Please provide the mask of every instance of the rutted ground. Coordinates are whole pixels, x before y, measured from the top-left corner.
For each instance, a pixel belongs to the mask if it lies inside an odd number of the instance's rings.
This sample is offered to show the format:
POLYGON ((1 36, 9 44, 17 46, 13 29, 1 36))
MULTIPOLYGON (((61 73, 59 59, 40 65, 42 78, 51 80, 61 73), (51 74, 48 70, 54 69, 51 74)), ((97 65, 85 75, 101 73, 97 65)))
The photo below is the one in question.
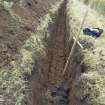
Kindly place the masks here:
POLYGON ((31 35, 31 33, 36 31, 37 27, 42 19, 44 15, 46 15, 51 7, 57 0, 43 0, 45 1, 39 0, 11 0, 6 2, 6 0, 2 1, 2 0, 0 2, 0 36, 0 67, 7 66, 9 65, 10 67, 10 62, 16 60, 19 56, 18 54, 20 49, 25 43, 25 42, 31 35), (12 1, 12 5, 10 5, 11 3, 12 1), (2 2, 4 3, 1 3, 2 2))

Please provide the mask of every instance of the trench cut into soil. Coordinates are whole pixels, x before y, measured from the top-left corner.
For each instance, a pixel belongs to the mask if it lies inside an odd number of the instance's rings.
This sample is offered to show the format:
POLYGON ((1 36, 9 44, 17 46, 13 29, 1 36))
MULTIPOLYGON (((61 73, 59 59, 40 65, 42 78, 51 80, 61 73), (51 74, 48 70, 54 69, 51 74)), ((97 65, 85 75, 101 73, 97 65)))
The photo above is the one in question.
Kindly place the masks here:
MULTIPOLYGON (((65 14, 66 8, 66 3, 67 1, 65 0, 62 4, 58 11, 58 13, 55 19, 56 19, 55 23, 51 24, 48 29, 49 29, 50 33, 50 39, 49 37, 48 42, 47 51, 46 49, 47 56, 46 60, 42 60, 42 58, 39 64, 38 63, 38 68, 37 68, 34 70, 39 69, 38 71, 41 71, 42 75, 41 76, 40 72, 35 72, 35 75, 33 75, 32 80, 31 78, 33 97, 33 105, 72 105, 77 105, 74 103, 69 104, 70 102, 68 101, 72 100, 75 101, 75 93, 73 87, 73 82, 72 82, 74 78, 76 78, 80 72, 80 65, 79 65, 76 63, 70 64, 72 65, 68 71, 66 81, 65 78, 66 77, 62 76, 62 75, 67 58, 68 55, 66 47, 67 49, 67 47, 65 43, 66 39, 65 38, 67 37, 66 32, 67 34, 66 27, 66 12, 65 14), (71 90, 73 91, 73 96, 70 94, 72 94, 70 91, 71 90), (77 70, 78 72, 76 76, 76 74, 77 70)), ((74 58, 73 61, 75 62, 74 58)))
MULTIPOLYGON (((41 68, 42 71, 42 68, 44 72, 43 72, 42 76, 38 73, 35 72, 35 75, 33 75, 32 80, 33 98, 33 105, 45 105, 43 104, 47 103, 42 101, 46 99, 43 97, 48 97, 43 94, 43 93, 47 94, 48 89, 49 91, 56 86, 62 81, 62 74, 64 67, 66 59, 65 52, 65 44, 66 28, 66 23, 65 25, 66 17, 65 10, 66 2, 64 2, 61 6, 58 11, 58 13, 55 19, 57 20, 52 24, 49 27, 50 34, 50 38, 48 40, 48 45, 46 53, 47 53, 47 57, 45 63, 39 66, 45 65, 41 68), (39 91, 41 92, 38 92, 39 91)), ((38 68, 39 70, 39 67, 38 68)))
POLYGON ((51 35, 50 42, 48 49, 48 65, 49 63, 48 70, 48 77, 49 83, 54 85, 55 84, 58 82, 60 82, 62 79, 62 74, 64 67, 66 59, 65 50, 65 44, 66 28, 66 17, 65 10, 66 6, 65 8, 66 3, 64 2, 61 6, 59 11, 58 12, 58 16, 56 18, 56 22, 55 22, 51 31, 51 35))

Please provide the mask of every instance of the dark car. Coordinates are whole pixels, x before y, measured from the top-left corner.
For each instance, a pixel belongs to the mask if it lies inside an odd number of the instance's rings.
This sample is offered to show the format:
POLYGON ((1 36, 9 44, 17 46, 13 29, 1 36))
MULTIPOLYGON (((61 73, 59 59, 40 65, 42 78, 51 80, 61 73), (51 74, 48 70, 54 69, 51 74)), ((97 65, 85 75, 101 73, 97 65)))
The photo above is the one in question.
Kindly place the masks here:
POLYGON ((103 32, 103 29, 98 28, 86 27, 88 28, 83 28, 83 33, 90 36, 96 37, 100 37, 103 32))

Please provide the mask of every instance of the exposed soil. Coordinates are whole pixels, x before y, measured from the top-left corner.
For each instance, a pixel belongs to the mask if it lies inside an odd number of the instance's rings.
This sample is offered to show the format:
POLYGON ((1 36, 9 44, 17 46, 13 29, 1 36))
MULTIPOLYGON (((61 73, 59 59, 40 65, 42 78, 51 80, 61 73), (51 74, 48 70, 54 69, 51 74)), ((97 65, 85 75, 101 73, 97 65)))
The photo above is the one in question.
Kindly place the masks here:
MULTIPOLYGON (((58 13, 56 18, 56 22, 50 26, 49 27, 51 37, 48 40, 47 57, 44 65, 45 66, 41 65, 40 66, 41 68, 38 67, 39 70, 43 71, 42 77, 40 73, 38 73, 39 71, 36 73, 35 71, 35 75, 33 75, 32 81, 33 97, 33 105, 42 105, 46 104, 44 105, 50 104, 48 105, 52 104, 48 102, 48 99, 47 102, 43 102, 43 100, 46 100, 45 95, 46 93, 47 95, 47 91, 59 84, 62 80, 62 74, 65 63, 66 58, 65 53, 65 40, 66 30, 65 32, 66 27, 65 20, 66 22, 65 9, 65 2, 61 7, 58 13), (40 92, 40 93, 38 92, 39 90, 40 92), (42 66, 44 67, 41 67, 42 66)), ((40 63, 40 65, 42 61, 43 63, 42 59, 40 63)), ((39 64, 37 64, 38 65, 39 67, 39 64)))
MULTIPOLYGON (((65 41, 66 35, 66 16, 65 12, 66 6, 66 0, 65 0, 58 12, 55 23, 49 27, 50 35, 51 36, 49 40, 48 39, 49 44, 48 42, 47 52, 46 50, 47 55, 46 59, 39 59, 38 63, 36 64, 34 69, 35 73, 32 77, 31 79, 32 93, 32 103, 28 104, 30 105, 61 105, 61 101, 61 97, 65 97, 64 96, 65 93, 66 97, 62 99, 64 100, 62 105, 77 105, 77 99, 75 96, 74 82, 79 75, 80 75, 81 69, 80 64, 76 61, 76 57, 73 57, 72 62, 69 66, 67 72, 64 78, 62 75, 66 61, 68 55, 66 49, 65 41), (52 96, 53 90, 54 88, 56 91, 56 95, 54 94, 55 96, 52 96), (67 83, 67 85, 58 86, 63 82, 67 83), (62 91, 64 93, 63 95, 62 96, 62 91), (58 94, 58 93, 60 94, 58 98, 58 94), (60 89, 64 89, 61 91, 60 89), (54 102, 57 101, 58 103, 54 102), (54 98, 54 100, 51 99, 54 98), (65 79, 66 76, 66 81, 65 79), (60 97, 59 101, 58 100, 60 97)), ((14 4, 12 8, 12 14, 0 7, 0 18, 1 22, 0 23, 0 48, 1 46, 0 53, 0 67, 7 65, 11 61, 16 59, 16 56, 18 59, 18 53, 19 49, 23 46, 25 41, 31 36, 31 32, 35 32, 35 31, 37 27, 40 23, 41 18, 47 13, 52 4, 53 3, 58 0, 43 0, 45 1, 39 0, 14 0, 14 4), (14 16, 18 17, 23 21, 21 22, 17 20, 16 20, 14 16)))
POLYGON ((0 67, 3 66, 5 66, 6 65, 7 67, 10 61, 15 59, 15 55, 17 52, 19 47, 22 46, 23 41, 28 38, 29 34, 28 36, 29 33, 25 30, 23 32, 23 30, 20 26, 19 22, 17 21, 13 18, 12 17, 9 13, 9 12, 5 10, 1 7, 0 8, 0 21, 1 19, 0 26, 0 67))
POLYGON ((19 55, 18 54, 19 50, 24 44, 27 39, 31 36, 31 32, 35 32, 37 27, 40 23, 40 21, 44 15, 48 13, 48 12, 51 7, 57 0, 38 0, 13 0, 13 6, 10 11, 6 10, 3 6, 0 5, 0 67, 6 66, 10 66, 10 62, 18 58, 19 55))
POLYGON ((45 14, 48 13, 49 9, 50 7, 51 9, 51 5, 52 5, 57 1, 59 0, 52 0, 54 1, 50 0, 43 0, 45 1, 41 0, 15 0, 15 2, 12 9, 13 9, 14 15, 18 15, 19 16, 23 19, 25 20, 23 21, 25 21, 29 24, 31 25, 34 30, 38 27, 36 26, 39 25, 40 21, 45 14))
MULTIPOLYGON (((58 12, 58 14, 56 18, 56 22, 53 25, 49 26, 50 34, 51 36, 49 40, 48 41, 47 56, 46 60, 41 59, 37 65, 35 75, 33 75, 31 82, 32 80, 33 100, 33 105, 77 105, 77 103, 75 95, 75 90, 72 88, 74 87, 73 82, 80 74, 81 70, 81 66, 80 66, 79 62, 76 61, 77 56, 76 53, 72 59, 72 63, 69 65, 66 75, 65 73, 65 77, 62 75, 66 61, 68 54, 68 49, 66 49, 65 39, 67 35, 66 34, 66 16, 65 12, 66 6, 66 2, 65 0, 58 12), (67 84, 65 85, 63 84, 62 86, 58 84, 62 84, 63 83, 67 84), (44 65, 43 67, 43 62, 47 62, 44 65), (64 93, 66 96, 66 98, 64 98, 64 93), (66 88, 67 90, 64 89, 66 88)), ((76 49, 75 53, 77 51, 76 49)))
POLYGON ((65 50, 66 50, 65 48, 65 44, 66 28, 66 19, 65 8, 66 4, 65 3, 63 4, 62 5, 59 11, 58 12, 58 16, 57 16, 55 24, 53 25, 53 29, 51 31, 51 37, 49 41, 48 52, 47 51, 48 55, 47 53, 48 57, 48 65, 49 63, 48 70, 48 79, 50 83, 54 85, 55 84, 58 82, 60 82, 62 79, 62 74, 64 67, 66 59, 65 50))

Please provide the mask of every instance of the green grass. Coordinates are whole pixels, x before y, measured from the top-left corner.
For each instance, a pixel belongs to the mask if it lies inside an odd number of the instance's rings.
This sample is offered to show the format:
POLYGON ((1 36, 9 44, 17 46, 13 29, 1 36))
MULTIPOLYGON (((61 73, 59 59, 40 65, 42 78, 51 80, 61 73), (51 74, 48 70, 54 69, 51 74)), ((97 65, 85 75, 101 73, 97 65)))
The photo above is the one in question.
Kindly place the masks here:
POLYGON ((0 0, 0 4, 3 6, 5 10, 9 11, 13 5, 13 4, 12 0, 0 0))
MULTIPOLYGON (((84 35, 82 31, 82 29, 79 38, 79 40, 84 47, 84 48, 81 52, 81 53, 83 56, 83 61, 81 61, 86 67, 85 69, 86 73, 81 74, 81 76, 78 84, 79 86, 77 90, 77 96, 82 99, 83 97, 87 96, 86 100, 85 98, 86 103, 93 105, 105 105, 105 100, 104 102, 105 96, 105 80, 104 76, 105 64, 104 58, 105 60, 105 43, 104 45, 105 39, 105 31, 100 38, 96 38, 89 36, 84 35), (88 97, 87 95, 88 93, 88 97)), ((71 35, 75 36, 79 34, 78 33, 80 29, 81 24, 86 12, 87 7, 88 9, 88 13, 83 26, 84 27, 86 26, 99 27, 103 29, 105 29, 105 19, 104 15, 98 12, 98 10, 96 11, 88 6, 89 5, 84 5, 84 3, 80 1, 76 0, 68 0, 67 9, 67 17, 69 21, 68 24, 70 28, 71 32, 70 30, 71 35)), ((94 3, 98 4, 97 3, 98 0, 94 0, 94 3)), ((101 3, 105 1, 103 0, 103 1, 101 3)), ((90 1, 89 2, 90 4, 90 1)))
POLYGON ((105 15, 105 0, 79 0, 82 1, 87 5, 92 4, 92 8, 96 9, 98 12, 104 15, 105 15))

